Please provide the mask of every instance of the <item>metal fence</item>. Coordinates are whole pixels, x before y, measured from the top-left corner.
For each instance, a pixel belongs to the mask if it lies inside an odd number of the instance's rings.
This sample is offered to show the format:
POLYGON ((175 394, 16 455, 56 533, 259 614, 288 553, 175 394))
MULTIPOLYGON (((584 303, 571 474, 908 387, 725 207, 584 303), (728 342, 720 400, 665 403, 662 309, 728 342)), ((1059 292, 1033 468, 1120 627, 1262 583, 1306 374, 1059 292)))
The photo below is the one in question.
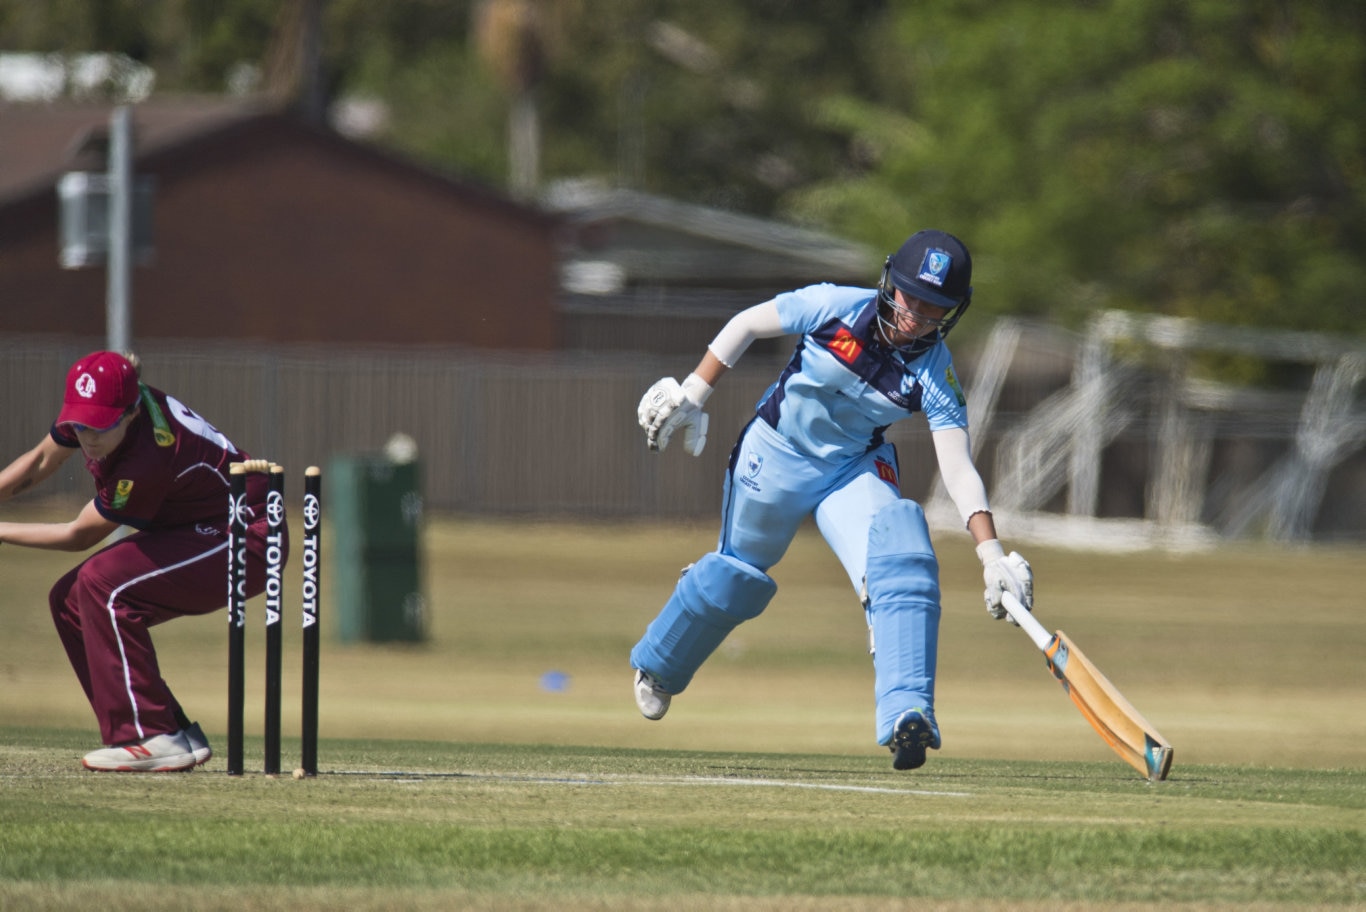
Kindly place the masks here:
MULTIPOLYGON (((789 352, 759 349, 729 373, 708 404, 712 424, 707 453, 694 460, 675 447, 662 454, 649 454, 634 418, 639 397, 661 375, 686 373, 697 356, 629 353, 493 354, 465 350, 381 349, 148 343, 138 347, 146 383, 170 392, 255 456, 282 463, 294 479, 310 464, 325 467, 334 456, 378 453, 393 434, 408 434, 417 444, 427 509, 467 514, 620 518, 633 517, 713 519, 718 511, 727 451, 789 352)), ((74 359, 105 344, 99 338, 0 336, 0 380, 6 393, 7 420, 0 424, 0 459, 8 460, 34 446, 59 410, 65 372, 74 359)), ((1033 332, 1016 348, 989 423, 974 440, 978 463, 994 499, 1009 503, 1009 492, 995 491, 995 480, 1008 478, 1001 445, 1026 430, 1040 404, 1068 391, 1077 339, 1066 333, 1033 332)), ((1153 474, 1154 428, 1135 420, 1105 448, 1099 518, 1145 517, 1145 491, 1153 474)), ((1312 537, 1357 541, 1366 538, 1366 453, 1358 453, 1334 470, 1312 537)), ((1226 500, 1253 486, 1263 463, 1293 445, 1290 421, 1265 453, 1250 453, 1245 445, 1215 460, 1203 521, 1218 532, 1226 500), (1220 479, 1251 478, 1221 494, 1220 479)), ((934 454, 922 417, 894 426, 887 437, 899 447, 904 495, 933 502, 934 454)), ((78 458, 45 486, 49 492, 87 498, 92 485, 78 458)), ((971 345, 956 353, 960 374, 970 393, 977 378, 971 345)), ((1063 513, 1069 508, 1061 494, 1033 509, 1063 513)))
MULTIPOLYGON (((335 349, 154 344, 138 345, 145 382, 171 393, 253 455, 281 463, 293 475, 312 463, 325 467, 332 456, 377 453, 393 434, 407 434, 417 442, 427 509, 478 514, 701 517, 714 515, 719 503, 726 451, 780 364, 762 358, 732 373, 709 403, 713 430, 707 454, 697 460, 674 448, 662 454, 649 454, 635 419, 638 397, 663 373, 687 372, 692 356, 665 365, 658 356, 608 354, 536 355, 402 349, 353 351, 335 349)), ((35 445, 59 410, 66 369, 81 355, 104 346, 101 339, 0 337, 0 377, 11 405, 0 432, 7 459, 35 445)), ((91 481, 74 458, 46 487, 53 493, 88 494, 91 481)))

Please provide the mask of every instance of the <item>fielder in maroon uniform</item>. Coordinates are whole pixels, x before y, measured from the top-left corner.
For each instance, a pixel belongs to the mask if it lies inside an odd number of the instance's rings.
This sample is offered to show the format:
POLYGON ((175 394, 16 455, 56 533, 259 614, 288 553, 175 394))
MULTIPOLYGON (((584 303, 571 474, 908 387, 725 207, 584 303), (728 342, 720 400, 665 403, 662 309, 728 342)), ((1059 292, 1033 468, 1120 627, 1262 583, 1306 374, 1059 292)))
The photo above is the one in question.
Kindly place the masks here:
MULTIPOLYGON (((70 523, 0 523, 0 543, 78 552, 97 545, 123 524, 136 530, 91 555, 54 584, 49 597, 51 613, 67 655, 98 720, 105 748, 86 754, 82 765, 91 770, 130 771, 190 770, 208 760, 212 751, 198 724, 190 721, 160 673, 150 628, 178 616, 207 614, 227 604, 227 536, 230 464, 251 458, 179 400, 140 382, 137 358, 103 350, 79 359, 68 372, 63 406, 47 437, 0 472, 0 501, 45 481, 79 448, 95 483, 95 496, 70 523)), ((248 481, 248 596, 263 591, 267 480, 253 473, 248 481)))

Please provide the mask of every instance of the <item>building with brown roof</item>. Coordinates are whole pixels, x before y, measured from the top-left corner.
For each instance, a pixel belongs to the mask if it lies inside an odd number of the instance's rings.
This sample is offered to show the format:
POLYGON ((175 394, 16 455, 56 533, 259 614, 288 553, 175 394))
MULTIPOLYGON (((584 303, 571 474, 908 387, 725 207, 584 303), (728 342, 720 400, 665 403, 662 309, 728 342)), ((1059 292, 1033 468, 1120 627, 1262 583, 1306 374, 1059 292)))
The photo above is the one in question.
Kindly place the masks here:
MULTIPOLYGON (((200 339, 360 345, 409 345, 546 350, 558 347, 556 219, 544 212, 276 112, 231 100, 150 100, 132 107, 135 175, 154 178, 154 255, 132 269, 132 339, 200 339)), ((99 336, 105 333, 106 277, 104 267, 69 270, 60 266, 57 183, 65 172, 105 170, 100 137, 109 130, 110 106, 0 105, 0 333, 60 333, 99 336)))

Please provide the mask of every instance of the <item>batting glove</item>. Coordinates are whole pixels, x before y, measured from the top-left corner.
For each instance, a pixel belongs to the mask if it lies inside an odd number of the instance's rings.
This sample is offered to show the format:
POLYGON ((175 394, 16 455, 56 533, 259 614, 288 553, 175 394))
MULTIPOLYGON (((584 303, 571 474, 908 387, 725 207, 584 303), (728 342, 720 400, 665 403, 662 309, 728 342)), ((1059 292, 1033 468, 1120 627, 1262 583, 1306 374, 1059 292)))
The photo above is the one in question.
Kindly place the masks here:
POLYGON ((1003 593, 1009 591, 1027 608, 1032 610, 1033 596, 1033 579, 1031 565, 1017 552, 1012 552, 1007 556, 999 540, 991 539, 978 544, 976 551, 984 567, 983 574, 985 586, 984 599, 988 613, 997 620, 1009 618, 1013 624, 1019 625, 1009 615, 1002 603, 1003 593))
POLYGON ((684 450, 693 456, 699 456, 705 447, 709 418, 701 408, 712 391, 712 387, 695 374, 690 374, 681 385, 672 378, 663 378, 648 389, 638 406, 638 422, 647 434, 647 444, 652 451, 663 451, 674 433, 681 427, 684 431, 684 450))

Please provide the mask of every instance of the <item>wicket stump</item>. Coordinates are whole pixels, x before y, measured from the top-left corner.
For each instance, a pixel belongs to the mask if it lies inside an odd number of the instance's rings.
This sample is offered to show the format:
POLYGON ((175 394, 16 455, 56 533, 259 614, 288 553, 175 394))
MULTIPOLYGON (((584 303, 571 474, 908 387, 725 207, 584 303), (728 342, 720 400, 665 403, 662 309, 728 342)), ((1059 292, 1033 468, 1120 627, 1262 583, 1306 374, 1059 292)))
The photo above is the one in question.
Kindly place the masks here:
MULTIPOLYGON (((265 575, 266 640, 263 773, 272 777, 280 773, 281 742, 283 585, 286 516, 283 467, 262 460, 251 460, 230 466, 228 543, 229 637, 227 774, 238 777, 244 773, 245 632, 246 620, 248 510, 246 500, 248 473, 269 473, 265 575)), ((305 474, 303 572, 303 603, 302 768, 307 776, 317 775, 318 676, 320 648, 319 611, 320 579, 321 473, 317 466, 309 466, 305 474)))
POLYGON ((302 693, 302 736, 301 767, 307 776, 317 776, 317 748, 320 647, 319 610, 320 599, 321 471, 317 466, 309 466, 305 474, 304 518, 302 560, 302 648, 303 670, 302 693))

